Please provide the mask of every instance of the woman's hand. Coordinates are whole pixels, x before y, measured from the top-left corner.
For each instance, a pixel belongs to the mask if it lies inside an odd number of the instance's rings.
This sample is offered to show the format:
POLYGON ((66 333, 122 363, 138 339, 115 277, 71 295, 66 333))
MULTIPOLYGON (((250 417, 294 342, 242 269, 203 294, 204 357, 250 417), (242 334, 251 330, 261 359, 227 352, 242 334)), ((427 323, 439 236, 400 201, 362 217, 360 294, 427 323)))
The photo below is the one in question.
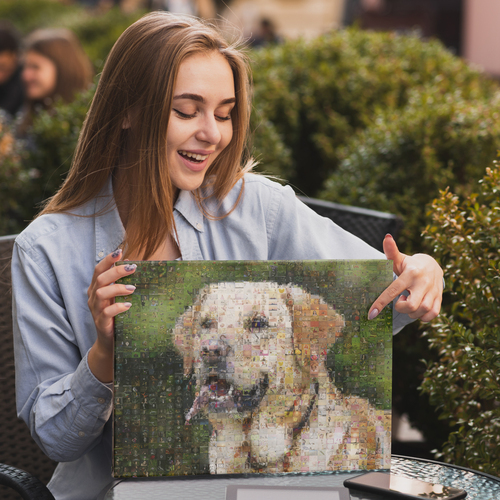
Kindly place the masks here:
POLYGON ((419 319, 425 322, 430 321, 438 315, 440 311, 443 291, 443 272, 441 268, 433 258, 424 254, 417 254, 410 256, 401 253, 391 235, 386 235, 383 244, 384 252, 387 258, 393 261, 393 271, 398 277, 377 299, 371 307, 368 315, 368 319, 374 319, 381 310, 405 290, 409 292, 408 297, 401 295, 395 306, 396 311, 407 314, 411 319, 419 319))
POLYGON ((131 306, 130 302, 115 303, 115 297, 130 295, 136 288, 132 285, 114 284, 118 279, 133 273, 136 268, 135 264, 120 266, 113 266, 121 257, 122 253, 120 249, 108 255, 95 267, 93 278, 88 290, 88 305, 94 320, 97 332, 97 339, 89 352, 88 363, 91 370, 98 380, 104 383, 110 383, 113 379, 114 335, 114 317, 119 314, 128 310, 131 306))

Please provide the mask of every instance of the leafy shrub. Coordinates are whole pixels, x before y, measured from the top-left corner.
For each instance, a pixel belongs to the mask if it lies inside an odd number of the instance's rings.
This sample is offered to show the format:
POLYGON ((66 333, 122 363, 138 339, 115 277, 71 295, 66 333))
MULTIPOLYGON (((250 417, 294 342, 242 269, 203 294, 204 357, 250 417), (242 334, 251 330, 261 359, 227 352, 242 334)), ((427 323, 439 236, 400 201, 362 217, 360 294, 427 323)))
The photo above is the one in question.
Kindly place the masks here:
POLYGON ((124 13, 118 8, 113 8, 106 12, 97 16, 83 16, 74 19, 67 23, 67 27, 74 31, 81 42, 87 54, 93 63, 97 71, 100 71, 109 52, 116 41, 126 28, 144 15, 145 11, 139 10, 132 13, 124 13))
POLYGON ((17 233, 24 229, 38 211, 42 202, 54 194, 61 184, 70 166, 80 129, 86 114, 94 90, 93 88, 78 96, 72 104, 57 103, 52 110, 40 113, 36 116, 29 136, 21 140, 15 138, 14 129, 15 125, 0 116, 0 235, 17 233))
MULTIPOLYGON (((438 41, 424 42, 414 36, 404 36, 391 33, 376 33, 347 28, 310 40, 292 40, 277 46, 257 50, 252 55, 255 90, 253 125, 256 150, 261 156, 263 169, 282 176, 308 195, 313 196, 322 188, 324 180, 336 170, 342 158, 342 147, 355 135, 374 124, 375 117, 385 110, 403 110, 418 89, 432 87, 435 95, 453 95, 458 88, 462 100, 470 102, 491 97, 498 85, 468 67, 462 60, 450 54, 438 41), (272 145, 279 144, 279 150, 285 153, 281 158, 276 156, 276 148, 268 153, 269 133, 273 135, 272 145)), ((357 204, 355 199, 351 199, 350 204, 357 204)))
POLYGON ((0 3, 0 19, 6 19, 13 23, 20 32, 25 35, 38 28, 55 27, 67 26, 68 23, 73 21, 75 18, 88 15, 84 9, 76 4, 64 4, 60 2, 52 0, 3 0, 0 3))
POLYGON ((35 118, 31 132, 32 144, 27 153, 23 162, 24 168, 29 168, 35 181, 26 186, 23 196, 26 201, 27 209, 38 211, 37 208, 41 202, 54 194, 62 183, 69 169, 80 131, 82 125, 91 101, 95 88, 93 87, 87 91, 79 94, 71 104, 60 102, 52 109, 46 112, 39 113, 35 118))
POLYGON ((451 432, 440 456, 448 461, 500 476, 500 386, 499 382, 500 364, 500 239, 499 235, 500 219, 500 165, 496 163, 486 173, 479 185, 479 191, 462 200, 447 188, 433 204, 430 213, 433 221, 426 230, 426 235, 444 268, 447 285, 452 291, 452 305, 432 325, 425 334, 431 346, 439 351, 439 359, 435 362, 428 362, 422 389, 441 413, 441 418, 459 427, 451 432))
POLYGON ((24 35, 38 28, 64 27, 73 31, 79 39, 97 71, 101 68, 106 57, 114 43, 124 30, 143 15, 145 11, 140 9, 132 13, 125 13, 116 7, 104 12, 95 13, 77 4, 67 4, 52 0, 3 0, 0 4, 0 19, 8 19, 24 35))
POLYGON ((21 210, 22 204, 17 196, 29 180, 29 173, 23 169, 22 161, 22 152, 25 145, 16 139, 13 126, 10 122, 6 114, 0 111, 0 235, 11 234, 17 232, 18 227, 17 222, 21 210))
POLYGON ((420 235, 426 224, 426 206, 439 194, 439 190, 450 186, 459 194, 470 193, 471 181, 480 177, 485 166, 494 159, 500 143, 500 93, 488 100, 469 100, 459 90, 443 95, 435 86, 410 92, 409 102, 404 109, 383 111, 378 114, 373 124, 350 141, 345 148, 345 156, 338 169, 327 181, 321 197, 342 203, 359 205, 398 214, 403 218, 404 228, 399 240, 400 246, 407 252, 421 251, 423 247, 420 235))

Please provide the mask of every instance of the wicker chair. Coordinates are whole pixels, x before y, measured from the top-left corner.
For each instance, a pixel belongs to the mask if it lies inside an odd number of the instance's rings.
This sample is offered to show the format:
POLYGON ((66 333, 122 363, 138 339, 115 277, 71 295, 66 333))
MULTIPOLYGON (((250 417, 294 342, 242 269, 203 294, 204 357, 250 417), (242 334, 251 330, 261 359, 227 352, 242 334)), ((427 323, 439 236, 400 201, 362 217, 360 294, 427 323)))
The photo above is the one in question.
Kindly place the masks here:
POLYGON ((1 297, 0 306, 0 380, 3 395, 0 399, 0 463, 0 498, 7 500, 15 500, 20 498, 29 499, 53 499, 53 497, 44 485, 49 481, 57 464, 45 456, 31 437, 28 428, 24 422, 18 419, 16 413, 14 363, 12 332, 10 265, 14 236, 0 237, 0 280, 1 284, 0 291, 1 297))

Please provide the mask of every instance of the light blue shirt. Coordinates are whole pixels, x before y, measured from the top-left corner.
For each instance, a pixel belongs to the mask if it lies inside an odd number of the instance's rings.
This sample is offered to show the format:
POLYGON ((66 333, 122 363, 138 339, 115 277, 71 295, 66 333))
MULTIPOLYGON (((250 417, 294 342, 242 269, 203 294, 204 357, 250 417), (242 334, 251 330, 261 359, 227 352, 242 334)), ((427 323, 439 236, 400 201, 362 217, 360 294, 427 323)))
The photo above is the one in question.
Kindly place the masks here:
MULTIPOLYGON (((92 374, 87 364, 87 353, 96 340, 96 329, 87 304, 87 290, 97 263, 121 244, 124 236, 124 229, 112 197, 111 182, 101 195, 71 214, 53 214, 41 216, 16 238, 12 262, 14 341, 16 360, 17 407, 19 415, 28 425, 35 440, 48 456, 60 463, 48 486, 57 500, 92 500, 111 481, 112 429, 112 385, 101 384, 92 374), (102 215, 93 216, 107 206, 102 215)), ((181 191, 174 209, 179 245, 183 260, 372 259, 385 259, 384 255, 316 213, 298 200, 290 187, 284 187, 261 176, 249 174, 245 178, 244 194, 237 208, 227 217, 221 220, 205 219, 190 192, 181 191)), ((220 209, 223 214, 233 207, 241 187, 241 180, 225 199, 220 209)), ((394 330, 399 331, 411 319, 394 312, 394 330)), ((208 207, 211 214, 217 210, 214 204, 208 207)))

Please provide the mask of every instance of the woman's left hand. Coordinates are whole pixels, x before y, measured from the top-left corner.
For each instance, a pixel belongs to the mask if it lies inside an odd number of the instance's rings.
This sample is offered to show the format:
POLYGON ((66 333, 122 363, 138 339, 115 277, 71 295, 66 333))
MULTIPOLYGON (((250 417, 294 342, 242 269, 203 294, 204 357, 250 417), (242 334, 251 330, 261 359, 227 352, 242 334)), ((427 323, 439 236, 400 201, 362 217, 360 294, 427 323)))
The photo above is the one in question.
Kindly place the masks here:
POLYGON ((412 256, 408 256, 400 252, 394 240, 391 235, 386 235, 383 244, 384 252, 387 258, 393 261, 393 271, 398 277, 391 284, 377 299, 372 305, 368 314, 368 319, 374 319, 384 307, 405 291, 409 292, 408 297, 401 295, 395 306, 396 311, 406 314, 413 319, 419 319, 425 322, 430 321, 438 315, 440 311, 443 291, 443 271, 436 261, 430 256, 423 254, 416 254, 412 256))

